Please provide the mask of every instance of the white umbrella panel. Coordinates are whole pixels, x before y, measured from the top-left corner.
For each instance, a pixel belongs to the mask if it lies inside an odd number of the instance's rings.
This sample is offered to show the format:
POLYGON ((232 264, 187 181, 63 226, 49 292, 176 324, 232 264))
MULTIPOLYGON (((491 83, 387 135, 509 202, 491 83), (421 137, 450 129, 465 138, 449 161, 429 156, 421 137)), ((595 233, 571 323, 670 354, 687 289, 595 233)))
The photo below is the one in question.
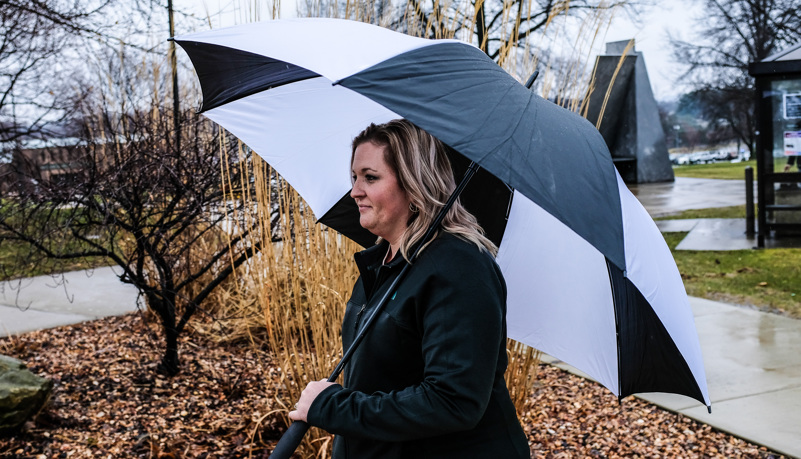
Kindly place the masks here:
MULTIPOLYGON (((426 40, 351 21, 331 19, 293 19, 250 24, 174 38, 192 58, 203 91, 205 115, 230 131, 266 160, 304 197, 321 221, 366 244, 364 237, 348 220, 350 143, 353 137, 371 122, 380 123, 403 117, 417 124, 496 177, 508 189, 514 190, 511 206, 502 193, 484 199, 500 229, 491 231, 501 247, 497 258, 508 284, 508 335, 582 370, 620 397, 641 392, 666 392, 686 395, 710 406, 701 352, 689 303, 677 267, 656 225, 618 176, 605 143, 595 128, 583 118, 533 94, 475 47, 453 40, 426 40)), ((490 219, 477 212, 483 226, 490 219)))

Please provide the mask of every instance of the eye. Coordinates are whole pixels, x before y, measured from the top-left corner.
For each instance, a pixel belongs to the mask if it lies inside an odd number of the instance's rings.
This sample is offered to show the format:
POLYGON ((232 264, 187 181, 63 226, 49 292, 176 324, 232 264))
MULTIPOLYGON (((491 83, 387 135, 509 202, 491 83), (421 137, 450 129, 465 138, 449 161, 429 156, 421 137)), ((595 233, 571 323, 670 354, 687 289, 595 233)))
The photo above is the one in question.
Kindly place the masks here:
POLYGON ((365 180, 369 182, 372 182, 378 179, 378 177, 374 175, 368 174, 366 175, 365 176, 365 180))

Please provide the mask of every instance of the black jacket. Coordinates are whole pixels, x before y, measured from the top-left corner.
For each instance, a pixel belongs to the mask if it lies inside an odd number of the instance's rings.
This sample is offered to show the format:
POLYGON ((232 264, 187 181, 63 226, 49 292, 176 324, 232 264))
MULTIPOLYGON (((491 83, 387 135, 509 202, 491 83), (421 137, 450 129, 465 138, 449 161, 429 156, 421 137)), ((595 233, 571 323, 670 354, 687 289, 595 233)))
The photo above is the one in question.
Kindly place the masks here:
MULTIPOLYGON (((334 458, 530 458, 529 448, 508 393, 503 376, 506 368, 506 287, 499 268, 490 255, 479 250, 476 246, 448 233, 442 233, 420 255, 379 316, 344 372, 344 387, 336 384, 322 392, 310 407, 308 422, 337 435, 334 445, 334 458)), ((355 285, 345 314, 342 331, 344 348, 348 347, 361 323, 370 312, 363 307, 369 299, 383 293, 406 262, 399 256, 386 266, 381 263, 388 246, 384 243, 355 255, 361 276, 355 285)))

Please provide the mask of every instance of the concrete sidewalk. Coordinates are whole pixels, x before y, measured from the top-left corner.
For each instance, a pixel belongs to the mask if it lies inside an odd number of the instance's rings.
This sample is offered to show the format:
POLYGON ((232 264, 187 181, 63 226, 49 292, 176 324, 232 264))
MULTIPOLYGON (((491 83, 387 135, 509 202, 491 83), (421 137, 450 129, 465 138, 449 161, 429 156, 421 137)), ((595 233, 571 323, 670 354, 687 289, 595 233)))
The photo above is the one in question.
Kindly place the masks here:
MULTIPOLYGON (((755 235, 749 236, 746 232, 746 219, 728 218, 706 218, 700 219, 659 220, 655 223, 661 232, 687 232, 686 237, 676 246, 676 250, 691 250, 698 251, 711 250, 715 251, 726 250, 744 250, 757 249, 758 243, 755 235)), ((769 238, 765 238, 765 248, 801 248, 801 238, 795 237, 769 238)))
POLYGON ((0 337, 71 324, 117 315, 122 315, 137 309, 137 289, 120 281, 112 266, 85 271, 76 271, 52 276, 48 275, 22 279, 0 283, 0 337))
POLYGON ((801 321, 752 309, 691 297, 690 301, 694 314, 705 365, 712 406, 712 414, 689 398, 667 394, 648 394, 640 397, 665 408, 681 413, 726 432, 792 457, 801 457, 801 321))
MULTIPOLYGON (((646 394, 642 398, 672 411, 679 412, 716 428, 791 457, 801 458, 801 321, 748 308, 691 297, 690 301, 703 354, 712 406, 711 414, 701 405, 686 397, 664 394, 646 394)), ((745 204, 745 180, 714 180, 677 177, 673 183, 639 184, 628 187, 654 218, 686 210, 740 205, 745 204)), ((678 231, 689 233, 677 246, 676 250, 748 250, 757 246, 755 238, 747 236, 745 219, 696 219, 659 221, 657 225, 662 232, 678 231)), ((801 247, 801 239, 795 238, 767 239, 766 247, 801 247)))
MULTIPOLYGON (((688 397, 661 393, 637 394, 638 397, 674 412, 680 413, 728 433, 790 457, 801 457, 801 351, 801 321, 744 307, 690 297, 703 356, 712 407, 711 415, 705 406, 688 397)), ((585 374, 568 365, 549 356, 544 356, 543 360, 568 371, 591 379, 585 374)))

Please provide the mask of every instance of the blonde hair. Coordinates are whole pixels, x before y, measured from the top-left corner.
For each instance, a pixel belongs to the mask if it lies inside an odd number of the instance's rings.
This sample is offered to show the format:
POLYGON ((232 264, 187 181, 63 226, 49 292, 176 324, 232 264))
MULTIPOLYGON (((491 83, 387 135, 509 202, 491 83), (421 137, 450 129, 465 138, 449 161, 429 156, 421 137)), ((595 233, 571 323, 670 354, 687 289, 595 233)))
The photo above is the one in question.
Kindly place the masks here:
MULTIPOLYGON (((400 253, 408 262, 413 247, 425 234, 427 230, 449 198, 456 186, 447 152, 450 148, 430 134, 405 119, 397 119, 381 125, 372 124, 353 139, 351 165, 353 162, 356 148, 363 143, 369 142, 384 149, 384 160, 395 173, 401 188, 405 191, 410 201, 419 211, 414 213, 400 239, 400 253)), ((480 249, 489 251, 493 256, 497 254, 497 248, 484 234, 475 217, 465 209, 457 198, 440 225, 442 229, 475 244, 480 249)))

